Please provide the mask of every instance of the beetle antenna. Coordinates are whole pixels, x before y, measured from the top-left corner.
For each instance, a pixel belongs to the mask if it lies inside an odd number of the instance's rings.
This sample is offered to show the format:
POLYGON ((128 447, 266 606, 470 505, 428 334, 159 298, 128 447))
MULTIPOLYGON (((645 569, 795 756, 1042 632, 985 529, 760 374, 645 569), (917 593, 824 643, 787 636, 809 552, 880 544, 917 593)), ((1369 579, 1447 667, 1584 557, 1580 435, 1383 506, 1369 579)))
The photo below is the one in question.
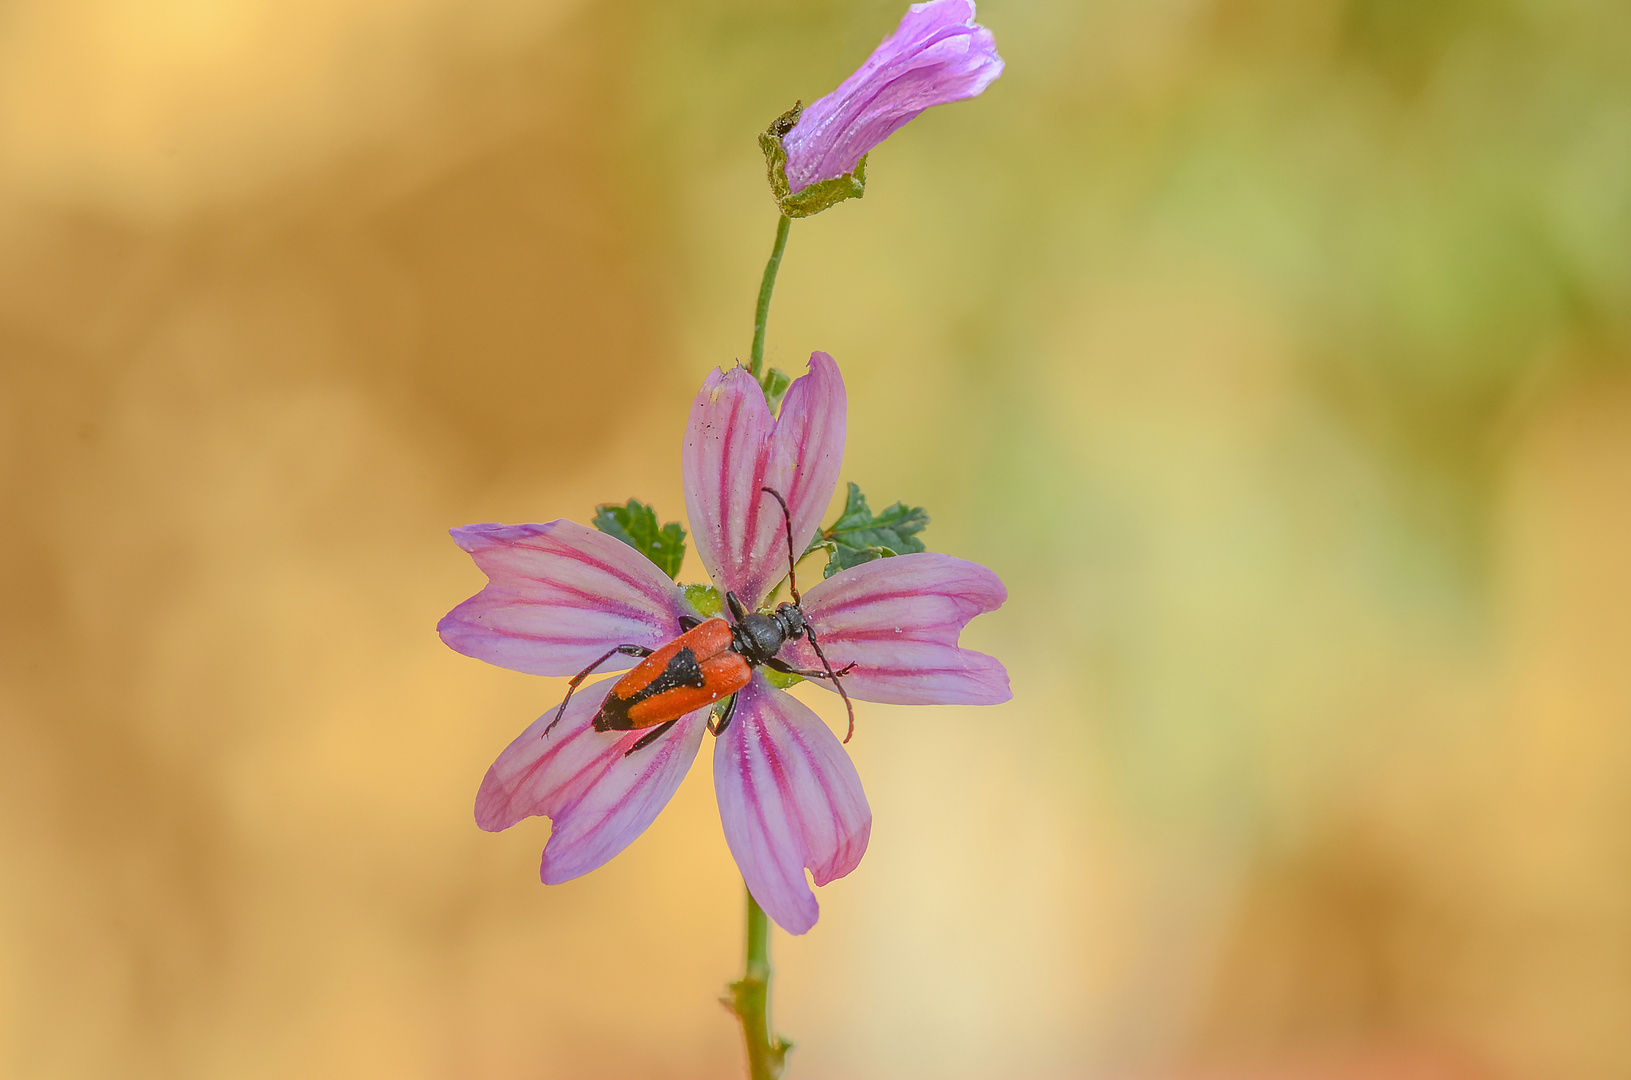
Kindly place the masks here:
MULTIPOLYGON (((806 622, 805 633, 845 704, 848 716, 848 729, 843 742, 847 744, 854 734, 855 718, 852 703, 842 685, 839 674, 833 670, 818 642, 812 628, 806 622)), ((846 669, 854 666, 852 662, 846 669)))
POLYGON ((785 500, 781 494, 769 487, 762 487, 761 491, 770 494, 780 505, 783 512, 786 529, 786 540, 789 562, 789 587, 795 606, 801 605, 800 594, 796 584, 795 569, 795 561, 791 530, 791 520, 790 511, 785 500))
MULTIPOLYGON (((840 675, 835 671, 820 647, 813 629, 806 620, 805 633, 822 664, 846 705, 849 726, 844 742, 848 742, 853 735, 855 723, 853 706, 840 680, 840 675)), ((801 606, 801 597, 796 584, 794 548, 792 541, 790 512, 784 497, 772 488, 762 486, 761 490, 775 498, 783 510, 789 561, 789 588, 795 606, 801 606)))

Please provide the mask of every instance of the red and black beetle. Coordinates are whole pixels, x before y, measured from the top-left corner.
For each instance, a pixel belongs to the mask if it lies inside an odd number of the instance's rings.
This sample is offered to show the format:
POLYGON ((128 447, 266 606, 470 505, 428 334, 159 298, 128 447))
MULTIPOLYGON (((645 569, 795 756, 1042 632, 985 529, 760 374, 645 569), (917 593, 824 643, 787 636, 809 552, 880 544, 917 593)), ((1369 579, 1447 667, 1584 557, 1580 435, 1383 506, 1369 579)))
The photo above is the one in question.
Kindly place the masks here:
POLYGON ((544 736, 559 722, 575 689, 600 665, 616 653, 643 658, 613 685, 592 723, 599 732, 652 728, 629 748, 628 755, 656 741, 686 714, 731 697, 717 723, 710 719, 709 729, 717 736, 729 726, 735 705, 735 693, 749 682, 754 668, 762 665, 784 674, 832 680, 845 703, 849 718, 848 741, 854 730, 854 710, 840 680, 854 664, 835 672, 818 644, 814 630, 805 619, 795 576, 790 512, 782 495, 768 487, 760 489, 775 498, 782 508, 787 536, 791 602, 780 603, 773 612, 748 612, 733 592, 725 595, 735 625, 719 617, 702 620, 682 616, 679 636, 656 650, 628 643, 609 650, 570 681, 567 694, 544 736), (799 670, 776 658, 783 645, 801 636, 808 638, 825 671, 799 670))

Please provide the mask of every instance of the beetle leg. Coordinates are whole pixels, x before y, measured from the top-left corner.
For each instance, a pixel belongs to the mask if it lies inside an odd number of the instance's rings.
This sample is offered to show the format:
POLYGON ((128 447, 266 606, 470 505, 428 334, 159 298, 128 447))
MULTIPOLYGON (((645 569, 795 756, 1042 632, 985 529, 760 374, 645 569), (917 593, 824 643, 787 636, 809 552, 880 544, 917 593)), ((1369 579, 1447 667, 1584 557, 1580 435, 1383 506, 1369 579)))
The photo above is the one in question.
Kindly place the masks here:
POLYGON ((727 592, 726 599, 729 608, 736 622, 740 624, 744 621, 747 613, 743 605, 733 592, 727 592))
POLYGON ((553 720, 545 728, 540 737, 547 737, 550 732, 560 721, 571 697, 579 685, 601 664, 614 655, 621 654, 633 657, 648 657, 654 650, 639 645, 623 644, 608 651, 570 680, 567 693, 553 720))
POLYGON ((733 693, 724 704, 723 711, 716 717, 709 717, 708 730, 717 737, 723 733, 731 722, 738 697, 733 693))
POLYGON ((625 757, 629 756, 651 744, 661 737, 677 723, 679 718, 658 725, 640 738, 625 752, 625 757))
POLYGON ((780 673, 814 679, 826 679, 844 676, 855 666, 854 661, 829 675, 827 671, 814 671, 795 668, 780 659, 773 658, 764 664, 780 673))
POLYGON ((700 625, 705 620, 689 616, 681 615, 678 620, 682 634, 700 625))

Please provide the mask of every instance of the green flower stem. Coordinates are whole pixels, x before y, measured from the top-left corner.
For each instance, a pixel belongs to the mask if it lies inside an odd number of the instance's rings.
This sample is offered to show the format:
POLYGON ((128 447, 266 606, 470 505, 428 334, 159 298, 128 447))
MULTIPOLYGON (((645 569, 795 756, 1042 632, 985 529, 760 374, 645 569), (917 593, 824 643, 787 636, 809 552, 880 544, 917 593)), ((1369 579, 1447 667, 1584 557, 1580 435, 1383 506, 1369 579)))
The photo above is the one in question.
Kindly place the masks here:
MULTIPOLYGON (((746 895, 746 959, 743 979, 729 984, 730 996, 722 1000, 741 1021, 751 1080, 778 1080, 785 1066, 786 1055, 792 1044, 770 1033, 768 1014, 769 983, 771 975, 769 956, 769 919, 748 891, 746 895)), ((785 239, 785 219, 778 239, 785 239)))
POLYGON ((765 334, 771 298, 786 244, 791 222, 789 217, 782 214, 779 218, 774 245, 763 275, 757 303, 754 332, 750 357, 750 372, 756 380, 760 378, 764 350, 765 334))

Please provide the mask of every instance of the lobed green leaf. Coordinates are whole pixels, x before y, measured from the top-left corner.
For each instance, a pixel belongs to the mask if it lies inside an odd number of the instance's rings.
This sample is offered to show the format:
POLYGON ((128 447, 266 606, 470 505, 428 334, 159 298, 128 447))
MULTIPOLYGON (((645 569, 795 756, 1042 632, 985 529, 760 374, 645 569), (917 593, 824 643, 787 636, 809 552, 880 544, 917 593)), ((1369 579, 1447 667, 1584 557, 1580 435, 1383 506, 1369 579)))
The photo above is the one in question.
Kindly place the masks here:
POLYGON ((593 524, 599 530, 624 542, 648 558, 672 578, 677 576, 684 559, 686 532, 677 522, 669 522, 659 528, 654 508, 631 498, 624 505, 604 504, 597 506, 593 524))
POLYGON ((858 485, 850 481, 848 485, 845 505, 837 520, 817 534, 805 554, 824 547, 830 554, 823 574, 826 578, 850 567, 879 558, 927 550, 918 536, 929 524, 930 518, 925 509, 896 502, 877 514, 873 513, 858 485))

